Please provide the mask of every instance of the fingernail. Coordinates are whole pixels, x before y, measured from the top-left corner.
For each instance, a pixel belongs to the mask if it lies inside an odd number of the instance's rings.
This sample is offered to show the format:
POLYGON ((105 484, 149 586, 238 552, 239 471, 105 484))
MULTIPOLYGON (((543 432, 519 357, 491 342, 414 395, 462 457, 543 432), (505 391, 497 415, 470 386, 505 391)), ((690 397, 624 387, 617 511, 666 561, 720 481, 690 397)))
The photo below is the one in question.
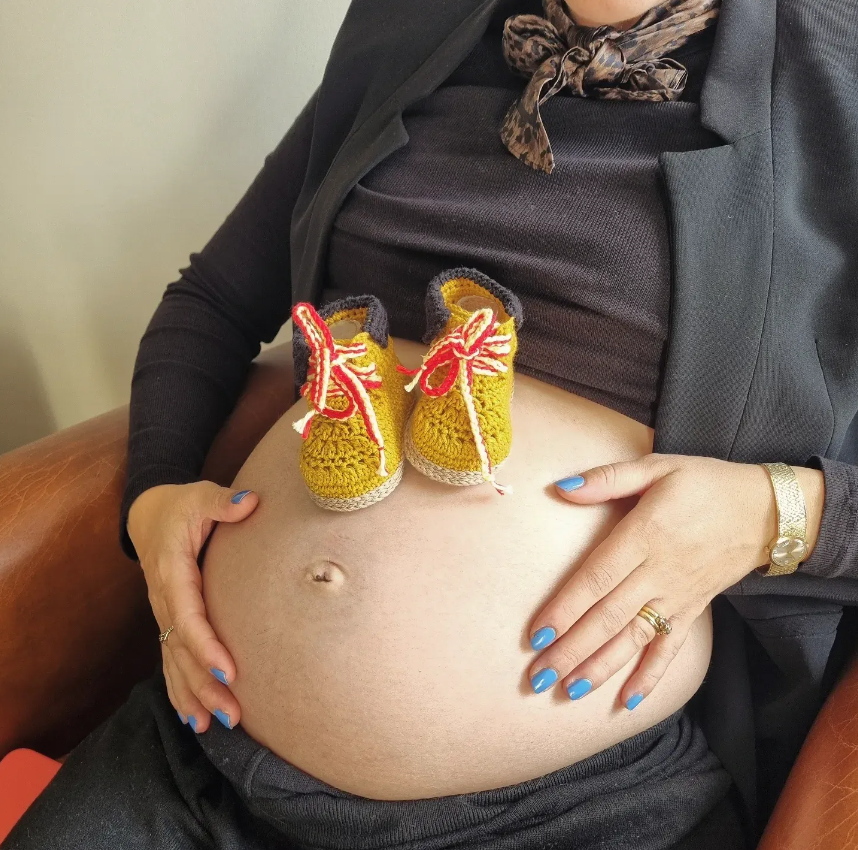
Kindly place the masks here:
POLYGON ((187 721, 183 715, 177 709, 177 714, 183 724, 187 723, 187 721))
POLYGON ((592 687, 592 682, 588 679, 579 679, 570 684, 567 689, 567 693, 572 700, 580 699, 590 691, 592 687))
POLYGON ((234 494, 231 498, 231 502, 236 504, 240 502, 244 497, 252 491, 250 490, 244 490, 234 494))
POLYGON ((585 479, 581 476, 574 476, 572 477, 565 478, 556 482, 556 486, 567 492, 580 488, 585 483, 585 479))
POLYGON ((187 719, 189 724, 195 733, 197 730, 197 722, 195 716, 189 715, 187 719))
POLYGON ((214 710, 214 714, 217 718, 226 728, 231 729, 230 720, 229 715, 225 713, 219 709, 214 710))
POLYGON ((627 710, 633 710, 644 699, 644 695, 641 693, 635 693, 627 700, 626 704, 627 710))
POLYGON ((531 680, 531 684, 535 693, 540 693, 545 690, 557 681, 558 675, 556 671, 551 668, 544 668, 536 673, 531 680))
POLYGON ((225 672, 218 668, 210 668, 210 672, 220 681, 224 684, 228 686, 228 683, 225 672))
POLYGON ((556 633, 554 629, 550 627, 542 627, 530 638, 531 647, 535 650, 539 649, 549 644, 554 641, 556 637, 556 633))

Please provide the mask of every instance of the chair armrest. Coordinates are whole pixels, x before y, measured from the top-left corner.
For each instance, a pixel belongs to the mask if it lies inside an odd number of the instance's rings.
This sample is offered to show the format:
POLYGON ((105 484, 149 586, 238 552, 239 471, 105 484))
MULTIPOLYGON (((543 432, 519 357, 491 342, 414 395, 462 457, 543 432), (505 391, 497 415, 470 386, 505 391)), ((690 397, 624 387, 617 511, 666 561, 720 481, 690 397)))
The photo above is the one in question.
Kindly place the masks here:
POLYGON ((825 702, 807 736, 758 846, 758 850, 843 850, 855 847, 858 833, 858 693, 858 654, 852 660, 825 702))
MULTIPOLYGON (((133 684, 153 674, 160 659, 158 633, 140 566, 126 558, 119 545, 119 507, 126 477, 128 409, 126 405, 0 456, 0 758, 13 748, 28 747, 55 758, 68 751, 124 701, 133 684)), ((244 392, 210 450, 201 475, 228 487, 250 452, 294 400, 290 343, 267 349, 252 364, 244 392)))

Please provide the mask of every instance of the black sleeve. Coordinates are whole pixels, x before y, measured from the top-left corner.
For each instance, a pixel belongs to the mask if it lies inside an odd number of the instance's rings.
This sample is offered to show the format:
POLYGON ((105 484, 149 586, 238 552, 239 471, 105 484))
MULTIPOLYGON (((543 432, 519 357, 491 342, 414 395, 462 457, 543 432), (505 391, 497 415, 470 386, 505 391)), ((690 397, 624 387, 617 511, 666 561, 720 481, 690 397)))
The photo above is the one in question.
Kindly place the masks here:
POLYGON ((825 496, 818 538, 810 557, 798 567, 801 572, 825 578, 844 577, 858 579, 858 466, 814 454, 805 465, 823 471, 825 486, 825 496))
POLYGON ((290 251, 289 236, 293 210, 302 186, 308 162, 318 89, 272 153, 240 201, 202 250, 190 255, 190 265, 180 271, 182 277, 168 286, 141 339, 131 381, 127 476, 120 509, 120 546, 131 560, 139 559, 126 527, 130 506, 142 491, 160 484, 196 481, 213 440, 233 409, 245 383, 250 364, 261 350, 261 342, 272 342, 291 311, 290 251))

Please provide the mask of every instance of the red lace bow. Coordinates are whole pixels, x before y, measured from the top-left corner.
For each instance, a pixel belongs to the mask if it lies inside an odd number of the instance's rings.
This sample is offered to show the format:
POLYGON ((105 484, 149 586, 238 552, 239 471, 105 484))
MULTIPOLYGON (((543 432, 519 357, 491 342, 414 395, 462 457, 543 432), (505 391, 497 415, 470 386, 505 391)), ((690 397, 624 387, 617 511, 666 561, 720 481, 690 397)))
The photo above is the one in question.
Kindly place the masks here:
POLYGON ((366 343, 336 344, 327 325, 311 304, 302 302, 294 306, 292 313, 293 320, 303 333, 310 350, 310 362, 306 381, 301 389, 301 394, 308 402, 310 409, 306 415, 292 425, 306 439, 309 435, 313 416, 320 415, 337 420, 345 420, 359 412, 363 420, 368 436, 378 447, 380 456, 378 474, 387 477, 384 442, 368 391, 382 387, 374 362, 364 367, 350 362, 369 353, 366 343), (347 406, 342 409, 331 407, 327 399, 347 398, 347 406))
POLYGON ((500 494, 512 492, 510 487, 501 485, 496 481, 484 436, 481 429, 473 398, 473 376, 477 374, 490 376, 506 372, 509 367, 498 358, 511 352, 511 334, 498 334, 499 325, 491 308, 484 308, 473 313, 466 322, 454 329, 434 343, 424 358, 422 366, 416 370, 409 370, 399 367, 401 371, 416 377, 405 389, 410 392, 418 383, 425 394, 431 397, 440 397, 458 385, 462 394, 476 446, 481 462, 481 471, 484 479, 492 483, 500 494), (438 386, 432 387, 430 380, 437 370, 448 366, 448 372, 438 386))

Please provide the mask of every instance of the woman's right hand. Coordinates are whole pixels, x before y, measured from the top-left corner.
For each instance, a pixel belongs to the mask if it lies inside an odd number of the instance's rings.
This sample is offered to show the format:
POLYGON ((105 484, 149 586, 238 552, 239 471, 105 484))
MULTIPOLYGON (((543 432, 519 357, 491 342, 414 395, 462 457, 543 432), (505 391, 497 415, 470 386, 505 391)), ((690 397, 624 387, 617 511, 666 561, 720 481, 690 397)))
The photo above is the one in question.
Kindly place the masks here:
POLYGON ((133 502, 128 514, 127 529, 138 555, 148 588, 148 597, 161 633, 174 626, 166 641, 161 643, 165 677, 170 700, 183 720, 199 734, 208 730, 212 714, 231 729, 240 721, 240 706, 227 685, 236 678, 235 664, 228 650, 219 641, 207 619, 202 593, 202 578, 197 559, 216 522, 240 522, 253 512, 260 500, 254 492, 224 488, 209 480, 180 485, 158 485, 144 491, 133 502))

